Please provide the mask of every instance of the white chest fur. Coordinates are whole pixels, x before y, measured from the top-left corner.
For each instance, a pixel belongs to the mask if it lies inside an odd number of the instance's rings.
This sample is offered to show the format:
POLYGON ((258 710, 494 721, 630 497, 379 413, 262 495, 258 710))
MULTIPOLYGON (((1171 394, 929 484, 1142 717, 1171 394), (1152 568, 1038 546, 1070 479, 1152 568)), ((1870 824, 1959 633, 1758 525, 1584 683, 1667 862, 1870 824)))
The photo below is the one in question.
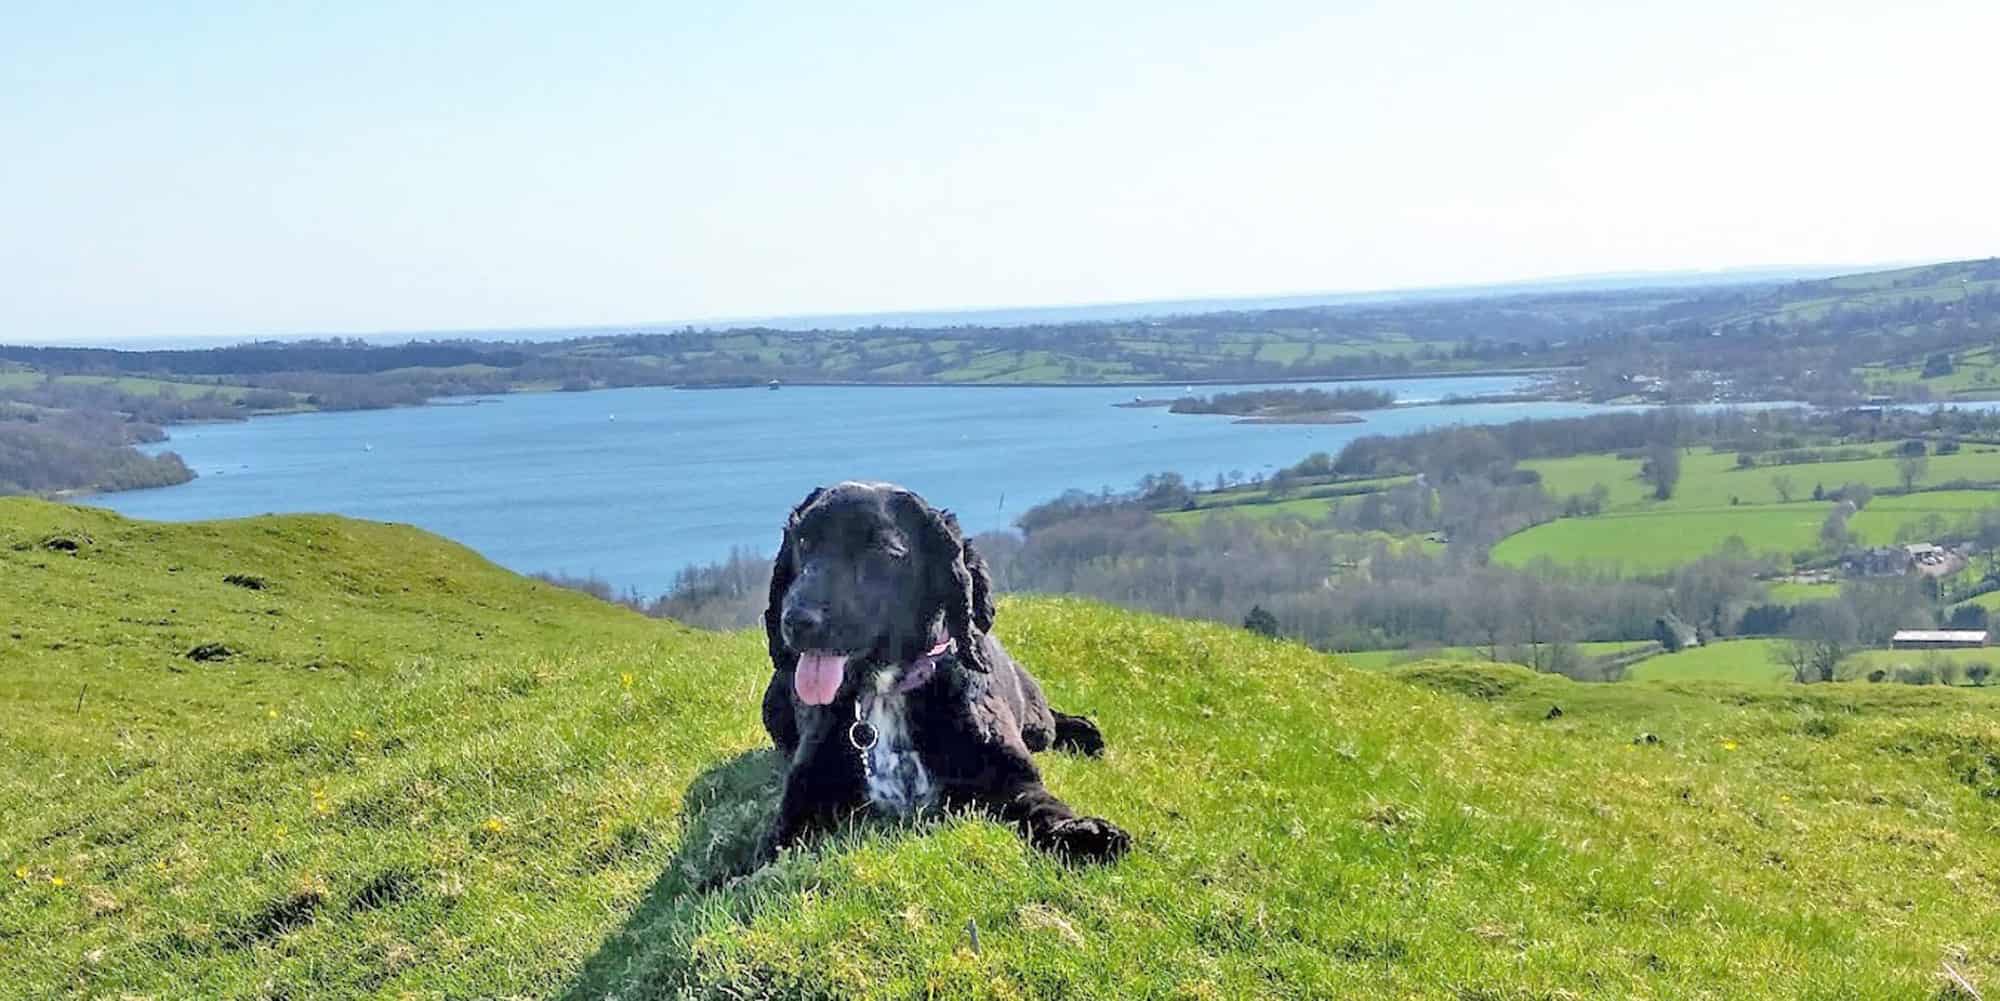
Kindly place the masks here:
POLYGON ((864 772, 868 801, 877 810, 896 815, 906 815, 927 807, 935 797, 935 786, 914 747, 907 716, 908 703, 905 695, 885 692, 869 697, 862 719, 874 729, 877 739, 873 747, 862 753, 866 756, 864 772))

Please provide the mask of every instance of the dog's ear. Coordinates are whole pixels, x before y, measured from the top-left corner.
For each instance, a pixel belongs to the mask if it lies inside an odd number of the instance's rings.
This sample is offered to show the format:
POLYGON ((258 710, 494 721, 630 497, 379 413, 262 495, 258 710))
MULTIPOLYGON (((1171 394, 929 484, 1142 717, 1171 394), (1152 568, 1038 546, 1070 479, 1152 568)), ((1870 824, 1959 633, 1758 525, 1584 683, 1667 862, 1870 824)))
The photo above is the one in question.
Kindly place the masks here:
POLYGON ((980 638, 992 622, 990 584, 983 560, 966 544, 954 514, 934 508, 913 493, 904 490, 897 496, 906 504, 920 524, 920 549, 926 570, 927 605, 941 608, 948 636, 955 648, 959 665, 983 673, 988 671, 980 638))
POLYGON ((971 611, 974 624, 983 632, 990 632, 995 620, 996 610, 992 595, 991 577, 987 565, 968 537, 962 544, 962 555, 971 579, 971 611))
POLYGON ((790 512, 781 537, 781 543, 774 557, 764 620, 767 636, 767 645, 774 671, 790 670, 796 666, 797 655, 784 644, 780 628, 783 614, 783 602, 793 580, 794 564, 792 553, 795 531, 803 515, 825 492, 825 488, 815 488, 790 512))

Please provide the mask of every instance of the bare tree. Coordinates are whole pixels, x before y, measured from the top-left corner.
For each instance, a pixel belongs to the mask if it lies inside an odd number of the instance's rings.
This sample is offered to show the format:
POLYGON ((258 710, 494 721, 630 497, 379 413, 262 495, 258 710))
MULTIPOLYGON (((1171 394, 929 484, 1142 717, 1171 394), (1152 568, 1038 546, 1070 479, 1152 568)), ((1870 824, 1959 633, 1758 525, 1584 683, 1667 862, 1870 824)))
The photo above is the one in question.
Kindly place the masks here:
POLYGON ((1916 483, 1924 478, 1928 469, 1928 456, 1921 454, 1909 454, 1899 459, 1896 464, 1899 478, 1905 492, 1911 491, 1916 483))
POLYGON ((1653 497, 1658 500, 1667 500, 1672 497, 1681 474, 1680 450, 1670 441, 1661 441, 1649 446, 1641 471, 1641 477, 1653 487, 1653 497))
POLYGON ((1859 629, 1854 613, 1844 601, 1808 604, 1794 619, 1789 640, 1780 649, 1780 660, 1793 671, 1794 679, 1801 682, 1831 682, 1836 678, 1839 665, 1854 648, 1859 629))
POLYGON ((1778 648, 1778 655, 1782 664, 1791 671, 1793 681, 1802 684, 1814 681, 1812 667, 1814 661, 1813 644, 1809 639, 1795 638, 1786 639, 1778 648))
POLYGON ((1789 503, 1793 500, 1795 485, 1791 477, 1787 474, 1780 473, 1771 477, 1771 483, 1781 502, 1789 503))

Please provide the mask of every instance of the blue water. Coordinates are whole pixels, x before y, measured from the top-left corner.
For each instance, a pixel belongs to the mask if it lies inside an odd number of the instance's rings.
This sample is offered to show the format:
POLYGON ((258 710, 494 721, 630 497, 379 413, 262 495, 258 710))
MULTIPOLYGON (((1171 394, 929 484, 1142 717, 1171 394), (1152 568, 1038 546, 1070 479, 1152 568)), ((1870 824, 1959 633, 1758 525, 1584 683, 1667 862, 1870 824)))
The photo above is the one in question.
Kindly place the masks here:
MULTIPOLYGON (((1262 473, 1366 434, 1391 434, 1451 423, 1485 423, 1596 412, 1607 408, 1565 403, 1436 405, 1374 412, 1363 425, 1234 425, 1229 418, 1110 406, 1135 395, 1177 395, 1173 388, 788 387, 780 391, 643 389, 510 395, 481 404, 285 416, 175 428, 166 448, 179 452, 200 478, 181 486, 96 496, 91 502, 144 519, 193 520, 277 512, 323 512, 415 524, 456 540, 515 570, 593 574, 648 595, 663 591, 683 565, 724 558, 735 545, 770 552, 789 507, 814 486, 848 478, 902 482, 956 512, 971 532, 1005 527, 1026 508, 1073 487, 1127 489, 1146 472, 1175 471, 1208 483, 1224 472, 1262 473)), ((1526 384, 1520 376, 1343 383, 1387 388, 1406 401, 1509 392, 1526 384)))

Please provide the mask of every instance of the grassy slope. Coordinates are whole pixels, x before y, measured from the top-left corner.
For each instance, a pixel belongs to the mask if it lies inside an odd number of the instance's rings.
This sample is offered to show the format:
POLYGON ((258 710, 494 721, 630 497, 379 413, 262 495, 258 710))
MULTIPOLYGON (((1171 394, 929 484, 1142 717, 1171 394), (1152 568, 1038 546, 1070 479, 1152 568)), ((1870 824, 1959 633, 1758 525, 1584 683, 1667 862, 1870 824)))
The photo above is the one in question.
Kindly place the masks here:
POLYGON ((1991 832, 2000 732, 1981 693, 1842 685, 1810 690, 1573 685, 1504 667, 1434 666, 1375 676, 1238 630, 1162 620, 1071 601, 1010 600, 1000 633, 1041 674, 1059 705, 1097 715, 1113 741, 1106 760, 1045 759, 1053 788, 1133 829, 1141 847, 1118 867, 1069 872, 977 819, 862 827, 749 877, 697 890, 734 872, 772 791, 753 703, 766 673, 759 636, 695 634, 518 579, 458 548, 408 529, 313 517, 168 527, 31 502, 2 501, 0 521, 0 940, 10 959, 2 996, 644 996, 651 990, 713 996, 940 997, 1931 997, 1943 959, 1985 984, 2000 979, 1999 851, 1991 832), (198 641, 239 645, 239 657, 200 664, 181 655, 198 641), (264 574, 262 592, 222 584, 225 573, 264 574), (75 555, 43 546, 57 534, 78 541, 75 555))

